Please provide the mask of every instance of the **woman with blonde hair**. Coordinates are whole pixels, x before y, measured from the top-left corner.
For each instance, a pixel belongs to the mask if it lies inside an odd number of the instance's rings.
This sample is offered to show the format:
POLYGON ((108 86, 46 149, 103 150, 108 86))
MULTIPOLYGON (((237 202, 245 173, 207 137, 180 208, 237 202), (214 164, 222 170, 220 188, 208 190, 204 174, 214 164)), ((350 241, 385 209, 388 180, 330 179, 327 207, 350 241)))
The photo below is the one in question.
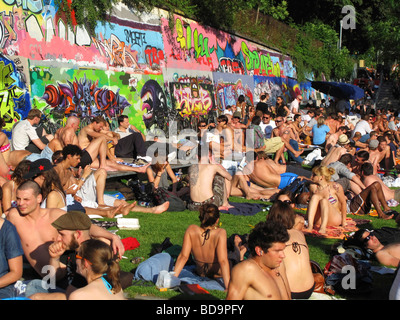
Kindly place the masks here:
POLYGON ((69 300, 125 300, 120 281, 120 269, 118 261, 115 258, 111 247, 101 240, 91 239, 82 243, 76 256, 78 272, 87 280, 88 284, 84 287, 76 290, 69 295, 69 300))
POLYGON ((347 204, 343 189, 341 185, 335 182, 331 181, 331 177, 335 172, 334 168, 329 168, 325 166, 317 166, 312 169, 312 174, 311 179, 313 183, 309 186, 311 197, 309 201, 307 210, 308 218, 308 225, 307 230, 311 232, 313 230, 314 224, 320 226, 319 232, 325 235, 327 226, 346 226, 347 208, 347 204))
POLYGON ((322 116, 318 118, 317 122, 312 128, 313 140, 313 144, 325 148, 326 140, 330 130, 329 126, 325 124, 325 118, 322 116))

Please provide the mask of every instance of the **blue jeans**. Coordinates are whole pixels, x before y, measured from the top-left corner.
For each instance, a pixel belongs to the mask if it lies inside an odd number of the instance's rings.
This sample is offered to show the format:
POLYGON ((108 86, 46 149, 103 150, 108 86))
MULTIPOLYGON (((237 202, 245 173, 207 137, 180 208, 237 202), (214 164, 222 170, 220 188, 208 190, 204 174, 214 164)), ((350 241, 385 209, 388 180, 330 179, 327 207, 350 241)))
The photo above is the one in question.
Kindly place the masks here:
POLYGON ((137 268, 134 276, 137 281, 142 279, 146 281, 151 281, 154 283, 156 283, 159 273, 163 270, 172 271, 174 265, 174 261, 171 256, 167 253, 161 253, 154 255, 139 264, 137 268))
POLYGON ((0 289, 0 299, 6 299, 15 298, 16 296, 16 290, 14 288, 14 284, 12 284, 5 287, 1 288, 0 289))
MULTIPOLYGON (((295 157, 293 153, 292 152, 288 150, 288 153, 293 160, 301 164, 302 164, 304 160, 300 157, 302 156, 295 157)), ((290 139, 289 143, 293 148, 294 150, 299 151, 299 146, 297 141, 292 139, 290 139)))
POLYGON ((41 158, 47 159, 51 162, 52 162, 52 158, 53 152, 47 145, 45 147, 40 154, 36 153, 33 153, 25 158, 25 160, 29 160, 33 162, 39 159, 43 159, 41 158))
POLYGON ((364 143, 370 138, 370 134, 368 133, 364 135, 360 138, 360 140, 359 141, 363 143, 364 143))
MULTIPOLYGON (((142 280, 151 281, 156 284, 159 273, 163 270, 172 271, 174 266, 174 261, 172 257, 167 253, 159 253, 140 263, 135 273, 135 280, 142 280)), ((202 287, 209 290, 225 290, 222 278, 217 280, 201 277, 195 274, 195 266, 185 266, 182 270, 178 278, 183 282, 191 284, 198 284, 202 287)))

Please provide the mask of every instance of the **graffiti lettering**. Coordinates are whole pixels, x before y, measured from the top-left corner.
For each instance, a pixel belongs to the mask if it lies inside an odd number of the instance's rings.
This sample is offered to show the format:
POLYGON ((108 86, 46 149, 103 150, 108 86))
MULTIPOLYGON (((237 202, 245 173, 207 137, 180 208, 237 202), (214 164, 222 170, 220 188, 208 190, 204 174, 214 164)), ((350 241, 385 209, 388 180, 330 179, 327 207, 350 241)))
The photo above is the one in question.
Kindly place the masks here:
POLYGON ((219 71, 221 72, 230 73, 240 74, 244 75, 245 74, 245 70, 243 64, 240 60, 227 58, 221 58, 220 61, 219 71))
POLYGON ((210 92, 209 92, 200 86, 197 90, 193 91, 193 89, 187 84, 180 84, 173 84, 173 94, 175 101, 175 106, 182 116, 189 116, 194 114, 199 115, 203 115, 208 114, 212 107, 213 103, 210 92))
POLYGON ((42 0, 3 0, 4 2, 5 3, 9 5, 15 5, 18 7, 22 6, 23 10, 28 10, 32 12, 33 13, 40 13, 43 9, 43 7, 42 0))
POLYGON ((20 119, 19 115, 14 112, 15 100, 17 100, 21 97, 24 92, 22 89, 15 85, 15 79, 11 76, 14 71, 11 62, 5 65, 4 61, 0 61, 0 112, 1 116, 5 119, 6 124, 3 130, 11 130, 14 123, 14 121, 18 121, 20 119))
POLYGON ((143 33, 131 30, 125 29, 124 32, 126 37, 126 41, 134 45, 137 45, 141 47, 148 43, 146 41, 146 37, 145 33, 143 33))
POLYGON ((138 68, 138 64, 136 58, 137 52, 131 52, 130 46, 126 46, 124 42, 119 40, 117 36, 111 33, 110 40, 105 40, 101 35, 101 42, 93 37, 93 41, 98 49, 99 49, 102 55, 108 57, 110 60, 108 65, 116 67, 121 67, 138 68))
POLYGON ((148 46, 145 51, 146 59, 150 67, 154 67, 152 66, 155 65, 160 66, 162 60, 163 62, 164 58, 164 53, 163 51, 153 47, 148 46))
POLYGON ((214 51, 214 46, 208 46, 209 38, 198 32, 197 28, 192 32, 190 25, 186 25, 186 36, 184 31, 184 27, 181 20, 177 18, 176 23, 176 31, 177 35, 176 39, 179 44, 182 50, 189 50, 194 49, 195 57, 199 63, 203 63, 207 65, 211 64, 211 55, 214 51), (202 57, 206 57, 206 59, 198 59, 202 57), (193 44, 191 43, 193 39, 193 44))
POLYGON ((279 63, 273 64, 270 56, 268 53, 267 55, 259 54, 256 50, 252 51, 248 48, 247 44, 243 41, 241 45, 243 55, 245 56, 246 62, 246 68, 248 71, 252 70, 254 75, 270 76, 281 77, 281 72, 280 68, 279 63))

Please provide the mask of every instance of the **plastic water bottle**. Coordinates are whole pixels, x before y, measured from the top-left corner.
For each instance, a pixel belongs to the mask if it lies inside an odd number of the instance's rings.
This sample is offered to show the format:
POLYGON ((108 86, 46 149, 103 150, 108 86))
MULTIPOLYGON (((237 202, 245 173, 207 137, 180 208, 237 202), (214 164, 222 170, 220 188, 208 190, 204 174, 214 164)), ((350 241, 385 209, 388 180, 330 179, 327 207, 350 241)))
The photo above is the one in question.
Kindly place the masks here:
POLYGON ((139 205, 143 207, 147 207, 151 204, 149 202, 143 201, 139 201, 138 204, 139 205))
POLYGON ((183 174, 181 169, 179 169, 178 172, 175 173, 178 183, 181 179, 183 174))

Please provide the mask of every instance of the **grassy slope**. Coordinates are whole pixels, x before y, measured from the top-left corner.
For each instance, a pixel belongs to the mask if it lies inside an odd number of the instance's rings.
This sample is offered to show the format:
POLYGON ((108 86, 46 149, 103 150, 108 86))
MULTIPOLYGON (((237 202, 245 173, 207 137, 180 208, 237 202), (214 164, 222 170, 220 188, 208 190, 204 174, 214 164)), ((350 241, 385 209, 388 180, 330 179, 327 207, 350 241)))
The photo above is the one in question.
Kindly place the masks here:
MULTIPOLYGON (((134 250, 126 251, 125 256, 129 258, 121 260, 121 269, 125 271, 133 271, 137 266, 129 261, 134 257, 141 256, 145 258, 149 258, 152 248, 156 245, 161 244, 166 237, 169 237, 173 245, 181 246, 185 229, 191 224, 199 224, 198 213, 186 210, 182 212, 166 212, 160 215, 147 214, 141 213, 130 213, 127 217, 139 219, 140 229, 135 231, 123 230, 119 230, 117 234, 122 238, 129 237, 134 237, 139 241, 140 247, 134 250)), ((223 214, 220 220, 223 228, 227 231, 228 237, 234 233, 242 234, 249 233, 254 225, 261 221, 264 221, 268 212, 262 211, 253 216, 236 216, 223 214)), ((307 237, 307 242, 310 249, 310 258, 319 263, 322 269, 330 259, 331 246, 339 240, 332 239, 324 239, 313 237, 307 237)), ((351 297, 353 299, 372 299, 376 300, 387 299, 388 293, 393 277, 392 275, 379 276, 374 273, 374 290, 369 296, 351 297)), ((132 286, 125 290, 130 297, 145 296, 170 299, 179 297, 179 293, 172 290, 165 292, 159 292, 155 286, 149 287, 132 286)), ((378 228, 384 226, 396 227, 394 220, 385 221, 372 217, 349 216, 353 218, 366 218, 372 220, 371 224, 364 225, 361 227, 378 228)), ((219 299, 225 299, 225 292, 211 291, 212 295, 219 299)), ((234 202, 247 202, 245 199, 232 197, 230 200, 234 202)), ((249 201, 258 203, 258 201, 249 201)))

